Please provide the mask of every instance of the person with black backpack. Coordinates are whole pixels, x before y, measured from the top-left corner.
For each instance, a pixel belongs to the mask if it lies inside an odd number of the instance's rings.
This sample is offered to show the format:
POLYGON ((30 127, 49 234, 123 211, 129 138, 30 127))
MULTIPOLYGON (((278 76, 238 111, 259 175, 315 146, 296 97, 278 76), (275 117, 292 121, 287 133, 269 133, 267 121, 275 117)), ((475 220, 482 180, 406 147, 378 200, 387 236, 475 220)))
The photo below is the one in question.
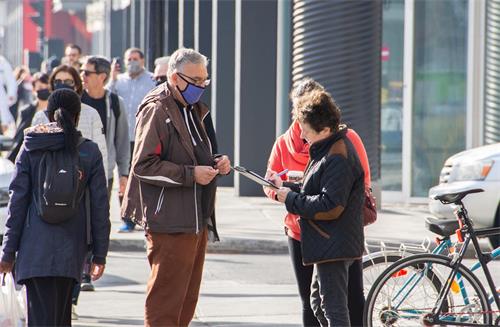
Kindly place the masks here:
POLYGON ((47 109, 50 123, 35 126, 26 130, 24 143, 16 160, 16 170, 9 189, 11 196, 8 207, 8 215, 0 262, 0 274, 12 271, 15 263, 15 277, 17 283, 26 285, 28 304, 27 320, 28 326, 71 326, 72 291, 75 284, 80 282, 85 257, 90 247, 92 254, 92 263, 91 274, 93 280, 99 279, 104 271, 109 243, 110 225, 105 176, 102 156, 96 144, 82 137, 80 132, 76 130, 81 108, 80 98, 73 90, 61 89, 53 92, 49 98, 47 109))

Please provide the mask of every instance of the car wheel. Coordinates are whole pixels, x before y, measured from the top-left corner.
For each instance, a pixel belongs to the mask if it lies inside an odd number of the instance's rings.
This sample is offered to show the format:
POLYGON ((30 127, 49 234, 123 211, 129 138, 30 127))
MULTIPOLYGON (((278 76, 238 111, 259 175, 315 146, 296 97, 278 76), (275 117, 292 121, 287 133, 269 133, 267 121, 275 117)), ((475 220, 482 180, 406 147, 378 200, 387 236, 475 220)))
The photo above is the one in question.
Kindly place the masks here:
MULTIPOLYGON (((500 246, 500 235, 492 235, 494 236, 490 236, 489 239, 491 245, 493 249, 495 249, 500 246)), ((494 227, 500 227, 500 206, 499 206, 496 213, 494 227)))

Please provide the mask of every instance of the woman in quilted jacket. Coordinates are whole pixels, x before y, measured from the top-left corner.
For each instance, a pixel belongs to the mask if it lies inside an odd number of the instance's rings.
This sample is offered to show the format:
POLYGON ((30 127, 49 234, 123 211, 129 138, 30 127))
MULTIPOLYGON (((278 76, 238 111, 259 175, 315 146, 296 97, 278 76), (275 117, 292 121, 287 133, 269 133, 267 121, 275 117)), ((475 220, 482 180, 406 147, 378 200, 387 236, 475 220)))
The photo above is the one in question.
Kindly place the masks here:
MULTIPOLYGON (((299 216, 288 212, 285 218, 285 232, 288 238, 288 246, 302 304, 302 321, 304 326, 320 326, 320 322, 315 316, 315 312, 321 314, 318 307, 311 308, 311 287, 313 271, 313 266, 304 266, 302 262, 302 256, 300 238, 300 227, 298 222, 299 216)), ((268 174, 285 170, 292 171, 304 171, 309 160, 309 144, 301 136, 301 130, 299 121, 295 120, 284 134, 278 137, 272 149, 268 162, 268 174)), ((356 282, 349 284, 349 309, 351 324, 355 326, 361 326, 364 301, 362 278, 359 278, 362 267, 362 260, 358 259, 349 271, 352 282, 356 277, 356 282)), ((348 127, 346 135, 353 144, 360 160, 365 174, 364 180, 366 188, 371 186, 369 162, 365 148, 359 135, 352 129, 348 127)), ((297 103, 302 96, 313 90, 324 90, 323 86, 311 78, 305 78, 292 90, 290 97, 293 104, 297 103)), ((264 188, 266 195, 276 201, 276 192, 269 188, 264 188)), ((288 174, 283 174, 280 178, 284 181, 288 180, 288 174)))
MULTIPOLYGON (((299 98, 294 107, 294 115, 301 128, 301 138, 306 139, 310 146, 310 160, 302 183, 285 183, 273 171, 267 177, 281 187, 276 193, 277 200, 286 204, 287 211, 299 216, 302 262, 306 266, 315 266, 319 283, 319 291, 322 302, 320 308, 322 312, 317 314, 318 318, 323 315, 326 321, 321 324, 331 326, 350 326, 348 302, 348 285, 354 282, 360 286, 361 294, 355 295, 355 300, 362 301, 362 272, 360 268, 355 275, 349 272, 361 258, 364 246, 362 211, 365 185, 363 169, 353 144, 347 136, 347 127, 340 125, 340 111, 330 95, 323 90, 314 90, 299 98)), ((363 305, 351 305, 356 308, 363 305)))

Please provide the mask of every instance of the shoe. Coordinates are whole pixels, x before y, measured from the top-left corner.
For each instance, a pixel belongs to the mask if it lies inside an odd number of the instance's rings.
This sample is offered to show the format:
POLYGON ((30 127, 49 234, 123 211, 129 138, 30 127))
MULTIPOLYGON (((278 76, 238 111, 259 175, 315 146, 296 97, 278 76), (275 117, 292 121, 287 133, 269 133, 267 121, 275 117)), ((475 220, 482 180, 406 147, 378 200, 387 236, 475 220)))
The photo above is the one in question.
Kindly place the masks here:
POLYGON ((92 283, 90 275, 86 274, 85 273, 82 277, 80 288, 81 291, 94 291, 95 289, 94 285, 92 283))
POLYGON ((72 320, 78 320, 79 317, 77 313, 76 312, 76 305, 72 304, 71 317, 72 320))
POLYGON ((95 291, 95 289, 94 285, 90 282, 82 282, 81 285, 81 291, 86 292, 91 292, 95 291))
POLYGON ((119 233, 130 233, 134 231, 134 226, 126 223, 123 223, 117 231, 119 233))

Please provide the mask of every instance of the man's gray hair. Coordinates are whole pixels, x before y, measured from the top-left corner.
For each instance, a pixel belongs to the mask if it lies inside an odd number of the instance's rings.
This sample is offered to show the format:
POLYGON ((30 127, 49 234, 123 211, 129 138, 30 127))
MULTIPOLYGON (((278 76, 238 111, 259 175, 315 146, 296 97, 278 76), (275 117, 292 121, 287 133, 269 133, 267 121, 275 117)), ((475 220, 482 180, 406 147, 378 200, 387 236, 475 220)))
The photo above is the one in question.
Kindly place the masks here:
POLYGON ((171 77, 174 72, 181 70, 184 65, 188 63, 195 64, 202 64, 208 67, 208 58, 193 49, 187 48, 182 48, 177 50, 171 55, 169 60, 168 67, 167 75, 171 77))
POLYGON ((154 64, 155 66, 162 65, 168 65, 170 57, 171 56, 164 56, 155 59, 154 64))

